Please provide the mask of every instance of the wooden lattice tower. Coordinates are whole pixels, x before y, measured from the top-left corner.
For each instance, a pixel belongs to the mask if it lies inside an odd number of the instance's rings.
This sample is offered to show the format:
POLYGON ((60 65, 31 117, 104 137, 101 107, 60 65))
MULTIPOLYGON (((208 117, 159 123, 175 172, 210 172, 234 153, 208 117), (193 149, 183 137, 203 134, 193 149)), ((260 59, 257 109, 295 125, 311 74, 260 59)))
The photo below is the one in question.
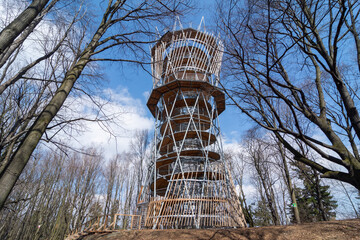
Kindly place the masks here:
POLYGON ((224 158, 219 127, 218 117, 225 109, 225 99, 224 94, 218 87, 219 77, 223 48, 223 44, 219 38, 200 29, 202 23, 197 30, 191 28, 183 29, 179 21, 173 30, 162 36, 152 49, 153 88, 147 104, 156 121, 154 153, 152 162, 146 184, 139 197, 138 205, 143 217, 142 226, 146 228, 198 228, 221 227, 242 227, 246 225, 240 204, 234 190, 234 186, 224 158))

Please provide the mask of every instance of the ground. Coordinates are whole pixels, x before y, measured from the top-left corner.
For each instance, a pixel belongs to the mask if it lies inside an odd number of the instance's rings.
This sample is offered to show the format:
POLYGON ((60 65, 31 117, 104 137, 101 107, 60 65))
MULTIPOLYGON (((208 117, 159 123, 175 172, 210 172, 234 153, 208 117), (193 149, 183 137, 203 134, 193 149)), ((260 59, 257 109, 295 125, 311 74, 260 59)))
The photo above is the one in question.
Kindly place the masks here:
POLYGON ((216 240, 224 239, 233 240, 251 240, 316 240, 324 239, 341 240, 360 239, 360 219, 355 219, 351 220, 343 220, 296 225, 286 226, 278 226, 238 229, 214 229, 198 230, 194 229, 172 230, 126 230, 115 232, 89 235, 82 238, 84 240, 115 240, 119 239, 134 240, 150 240, 154 239, 159 240, 173 240, 171 239, 182 240, 199 239, 203 240, 207 239, 216 240))

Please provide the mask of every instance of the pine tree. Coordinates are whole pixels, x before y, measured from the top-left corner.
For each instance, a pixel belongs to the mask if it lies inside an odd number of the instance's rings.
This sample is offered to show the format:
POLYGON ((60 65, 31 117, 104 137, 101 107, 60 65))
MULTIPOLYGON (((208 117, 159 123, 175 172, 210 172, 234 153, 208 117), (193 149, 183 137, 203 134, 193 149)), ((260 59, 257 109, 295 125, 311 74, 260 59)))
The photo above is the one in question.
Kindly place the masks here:
MULTIPOLYGON (((337 206, 337 202, 333 198, 329 190, 329 186, 321 184, 319 176, 317 172, 306 166, 297 164, 298 169, 296 171, 303 183, 303 188, 296 188, 295 193, 299 211, 300 217, 302 222, 306 222, 327 221, 331 219, 336 217, 335 210, 337 206)), ((292 213, 292 222, 296 222, 292 213)))
POLYGON ((266 199, 263 199, 258 201, 256 206, 252 213, 253 222, 255 226, 267 226, 274 225, 274 222, 273 224, 271 213, 269 209, 265 200, 266 199))
POLYGON ((243 198, 239 197, 239 198, 244 215, 246 223, 251 227, 252 227, 256 226, 254 224, 253 215, 254 215, 253 211, 251 207, 251 205, 247 205, 245 200, 243 198))

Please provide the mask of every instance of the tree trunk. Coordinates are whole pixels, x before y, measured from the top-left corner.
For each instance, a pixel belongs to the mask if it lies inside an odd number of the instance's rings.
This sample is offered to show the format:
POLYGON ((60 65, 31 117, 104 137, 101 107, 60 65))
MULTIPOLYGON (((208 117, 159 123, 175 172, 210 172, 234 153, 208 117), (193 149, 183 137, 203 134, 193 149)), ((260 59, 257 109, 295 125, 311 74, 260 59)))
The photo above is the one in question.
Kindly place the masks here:
MULTIPOLYGON (((0 177, 0 209, 2 209, 5 202, 17 180, 27 163, 32 153, 35 149, 46 129, 49 124, 59 111, 73 87, 76 81, 80 76, 85 67, 90 61, 91 55, 97 46, 97 44, 109 26, 104 17, 97 30, 89 43, 80 55, 79 59, 77 61, 66 74, 64 79, 59 88, 44 109, 37 118, 13 155, 10 163, 5 171, 0 177)), ((106 16, 105 12, 104 16, 106 16)))
POLYGON ((295 193, 291 179, 289 172, 288 165, 287 166, 286 156, 283 148, 280 142, 277 142, 277 145, 278 144, 281 157, 283 164, 285 177, 285 181, 287 185, 291 199, 292 203, 292 208, 297 225, 298 224, 302 223, 301 222, 298 208, 296 198, 295 193))
POLYGON ((60 109, 77 79, 80 75, 86 64, 88 63, 90 55, 86 56, 83 56, 67 75, 64 81, 52 99, 34 123, 32 127, 27 134, 11 160, 11 162, 0 178, 0 209, 2 208, 15 183, 26 165, 32 153, 40 140, 48 125, 60 109))
POLYGON ((59 0, 52 0, 38 15, 20 35, 20 36, 16 38, 10 46, 0 54, 0 68, 2 68, 10 57, 11 57, 13 53, 19 49, 20 45, 22 45, 24 42, 42 20, 43 18, 52 8, 59 0))
POLYGON ((34 0, 22 13, 7 26, 0 32, 0 54, 2 54, 7 47, 9 47, 16 37, 20 35, 26 27, 30 25, 30 24, 36 17, 46 5, 49 1, 50 0, 34 0))
POLYGON ((313 169, 313 173, 315 176, 315 183, 317 198, 317 202, 319 210, 321 214, 322 220, 324 221, 328 221, 329 219, 324 208, 323 202, 323 198, 321 193, 321 189, 319 176, 315 169, 314 171, 313 169))
POLYGON ((270 178, 265 179, 265 177, 264 175, 268 176, 265 171, 265 173, 260 169, 260 165, 258 162, 257 166, 255 166, 259 176, 262 186, 263 186, 267 202, 266 200, 266 202, 270 210, 272 218, 274 225, 280 225, 280 219, 279 215, 277 211, 277 208, 275 200, 274 192, 272 187, 271 184, 267 184, 268 181, 270 181, 270 178))
POLYGON ((240 192, 241 196, 240 200, 242 207, 243 208, 246 215, 247 215, 247 219, 245 220, 247 220, 250 227, 254 227, 254 223, 252 215, 251 210, 247 204, 244 192, 241 184, 240 186, 240 192))
POLYGON ((356 208, 354 203, 351 198, 348 192, 348 191, 342 182, 339 182, 342 187, 343 188, 346 195, 349 201, 350 202, 356 216, 356 218, 360 218, 360 216, 356 208))

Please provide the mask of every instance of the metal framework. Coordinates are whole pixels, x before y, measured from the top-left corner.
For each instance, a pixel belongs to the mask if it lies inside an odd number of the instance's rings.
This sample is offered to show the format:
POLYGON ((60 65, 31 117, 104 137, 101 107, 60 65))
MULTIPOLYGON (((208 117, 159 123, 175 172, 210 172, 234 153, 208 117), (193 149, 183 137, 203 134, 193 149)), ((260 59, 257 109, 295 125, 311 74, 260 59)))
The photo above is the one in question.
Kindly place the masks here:
POLYGON ((155 143, 153 153, 153 160, 149 168, 149 173, 146 184, 139 197, 138 206, 143 217, 142 227, 158 229, 179 228, 242 227, 246 225, 240 204, 234 190, 234 186, 224 158, 219 126, 218 115, 225 110, 225 95, 218 87, 223 47, 221 40, 212 34, 200 29, 203 24, 203 19, 197 30, 190 28, 184 29, 179 21, 174 25, 174 29, 163 35, 151 50, 152 58, 153 86, 147 105, 156 120, 155 129, 155 143))

